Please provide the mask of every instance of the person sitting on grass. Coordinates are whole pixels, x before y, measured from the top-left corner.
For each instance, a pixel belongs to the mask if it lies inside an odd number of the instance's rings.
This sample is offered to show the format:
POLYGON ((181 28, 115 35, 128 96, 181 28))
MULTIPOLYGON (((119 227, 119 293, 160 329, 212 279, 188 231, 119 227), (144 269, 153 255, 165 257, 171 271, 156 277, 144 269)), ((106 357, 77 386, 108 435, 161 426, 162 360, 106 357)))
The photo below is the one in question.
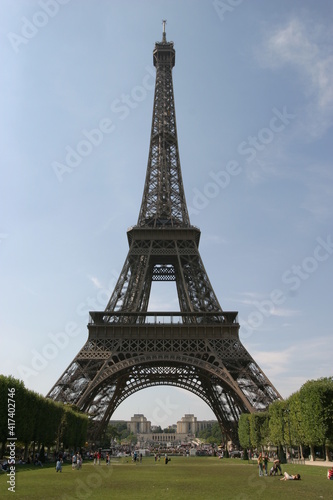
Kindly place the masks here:
POLYGON ((277 473, 276 468, 275 470, 274 464, 270 469, 269 475, 271 476, 273 475, 274 477, 277 473))
POLYGON ((282 472, 281 468, 280 461, 277 457, 274 461, 274 466, 273 464, 275 471, 275 475, 277 475, 278 469, 280 474, 282 477, 282 472))
POLYGON ((333 465, 332 468, 328 470, 327 475, 327 479, 332 480, 333 480, 333 465))
POLYGON ((282 472, 279 459, 275 459, 273 465, 270 470, 269 475, 272 476, 272 475, 275 476, 278 474, 278 469, 280 472, 279 476, 280 475, 281 476, 283 475, 282 472))
POLYGON ((286 472, 284 472, 284 477, 283 477, 279 480, 285 480, 283 481, 290 480, 300 480, 301 478, 300 474, 290 475, 286 472))

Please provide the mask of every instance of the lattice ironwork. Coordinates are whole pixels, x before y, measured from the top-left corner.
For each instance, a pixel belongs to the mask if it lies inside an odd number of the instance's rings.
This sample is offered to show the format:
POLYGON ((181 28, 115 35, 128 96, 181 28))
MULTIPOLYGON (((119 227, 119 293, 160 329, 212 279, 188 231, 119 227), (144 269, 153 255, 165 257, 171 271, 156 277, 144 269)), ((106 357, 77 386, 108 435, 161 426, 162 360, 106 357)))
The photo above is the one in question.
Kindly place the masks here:
POLYGON ((48 394, 52 399, 74 404, 89 414, 94 423, 95 438, 99 437, 118 405, 132 394, 144 388, 159 385, 177 386, 191 391, 207 403, 215 414, 224 433, 236 439, 239 415, 243 412, 251 412, 265 409, 270 402, 282 398, 239 340, 239 326, 236 312, 223 311, 213 290, 199 253, 200 230, 190 224, 184 191, 179 157, 172 76, 172 69, 175 63, 175 50, 172 42, 167 42, 164 31, 162 42, 156 43, 153 57, 156 70, 156 82, 148 164, 143 197, 137 224, 127 231, 129 251, 118 280, 105 311, 91 312, 88 340, 48 394), (149 298, 153 281, 175 281, 179 302, 179 311, 167 312, 148 312, 149 298), (169 318, 162 325, 159 321, 161 316, 169 318))

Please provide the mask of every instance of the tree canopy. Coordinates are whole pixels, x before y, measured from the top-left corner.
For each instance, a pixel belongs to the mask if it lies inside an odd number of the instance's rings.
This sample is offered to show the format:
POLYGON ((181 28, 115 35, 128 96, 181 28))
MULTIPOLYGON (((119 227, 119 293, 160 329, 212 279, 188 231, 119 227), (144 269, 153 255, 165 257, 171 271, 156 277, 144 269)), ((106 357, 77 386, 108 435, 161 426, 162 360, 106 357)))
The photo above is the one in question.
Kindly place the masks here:
POLYGON ((9 415, 9 411, 8 394, 12 394, 13 410, 11 414, 12 419, 15 423, 12 430, 18 442, 24 443, 27 450, 31 442, 35 442, 44 445, 48 446, 61 443, 66 447, 71 446, 75 448, 83 445, 86 439, 87 428, 88 424, 88 417, 74 408, 53 401, 44 397, 33 391, 26 389, 23 382, 11 377, 0 375, 0 436, 2 447, 2 455, 3 455, 8 437, 9 415))
POLYGON ((238 426, 238 434, 240 443, 243 448, 255 448, 260 449, 265 446, 272 445, 281 450, 283 445, 293 447, 299 447, 302 455, 304 446, 310 446, 311 456, 315 458, 314 446, 324 446, 326 450, 326 456, 328 460, 329 449, 333 447, 333 377, 307 381, 299 390, 284 401, 275 401, 268 408, 266 412, 261 412, 241 415, 238 426))

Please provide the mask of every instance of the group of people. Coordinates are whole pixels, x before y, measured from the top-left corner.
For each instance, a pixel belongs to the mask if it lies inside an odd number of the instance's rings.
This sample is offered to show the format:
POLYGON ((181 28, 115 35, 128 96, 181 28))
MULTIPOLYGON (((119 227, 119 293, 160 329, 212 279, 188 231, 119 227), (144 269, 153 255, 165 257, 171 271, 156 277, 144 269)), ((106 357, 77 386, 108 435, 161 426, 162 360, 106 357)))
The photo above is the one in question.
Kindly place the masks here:
POLYGON ((267 476, 268 474, 268 465, 269 459, 267 453, 264 455, 261 453, 259 453, 258 459, 257 459, 259 471, 259 477, 262 477, 263 475, 267 476))
MULTIPOLYGON (((301 480, 300 474, 290 475, 286 472, 282 473, 281 464, 280 466, 280 461, 277 457, 274 461, 269 473, 270 476, 274 476, 278 475, 283 476, 280 480, 301 480)), ((268 472, 268 465, 269 459, 267 453, 265 454, 259 453, 258 459, 259 477, 266 476, 268 475, 267 470, 268 472)))
MULTIPOLYGON (((275 458, 269 472, 270 477, 278 475, 283 476, 280 480, 286 481, 287 480, 300 480, 301 478, 300 474, 291 475, 286 472, 282 473, 280 462, 279 458, 275 458)), ((257 460, 259 471, 259 477, 268 476, 268 467, 269 459, 267 454, 260 453, 257 460)), ((72 455, 72 469, 80 469, 82 466, 82 457, 79 452, 72 455)), ((56 462, 56 472, 62 472, 62 466, 63 460, 60 454, 56 462)), ((93 456, 94 461, 94 465, 100 465, 101 457, 101 452, 95 452, 93 456)), ((142 454, 137 455, 136 450, 132 456, 132 461, 142 461, 142 454)), ((327 479, 333 480, 333 467, 327 471, 327 479)), ((108 452, 105 457, 106 465, 110 465, 110 456, 108 452)), ((6 460, 1 466, 1 471, 6 471, 7 467, 6 460)), ((164 461, 166 465, 171 460, 165 453, 164 461)), ((155 453, 155 462, 160 459, 160 455, 155 453)))
POLYGON ((100 465, 101 461, 101 454, 98 450, 98 452, 95 451, 93 455, 93 464, 95 465, 97 465, 95 464, 100 465))
MULTIPOLYGON (((80 469, 82 466, 82 455, 78 452, 79 453, 74 453, 72 456, 72 469, 80 469)), ((60 454, 57 459, 56 462, 56 472, 62 472, 63 456, 60 454)))
MULTIPOLYGON (((283 476, 280 480, 286 481, 287 480, 300 480, 301 478, 300 474, 291 475, 286 472, 282 473, 280 461, 277 457, 274 461, 269 473, 270 476, 274 476, 278 475, 283 476)), ((259 478, 263 476, 263 475, 267 476, 267 468, 269 459, 267 454, 263 455, 261 452, 258 457, 259 478)), ((327 479, 333 480, 333 467, 327 471, 327 479)))
POLYGON ((143 458, 141 451, 138 455, 138 452, 135 450, 132 454, 132 461, 136 463, 136 462, 140 462, 141 464, 142 460, 142 456, 143 458))
MULTIPOLYGON (((72 454, 72 469, 81 469, 83 460, 82 456, 79 452, 72 454)), ((95 452, 93 456, 93 461, 94 465, 98 464, 99 466, 101 462, 101 453, 99 452, 95 452)), ((61 456, 57 458, 56 465, 56 471, 58 472, 62 472, 62 465, 63 461, 61 456)), ((108 452, 105 457, 106 465, 110 465, 110 456, 108 452)))
POLYGON ((72 457, 72 469, 81 469, 82 465, 82 457, 80 453, 78 452, 79 453, 74 453, 72 457))

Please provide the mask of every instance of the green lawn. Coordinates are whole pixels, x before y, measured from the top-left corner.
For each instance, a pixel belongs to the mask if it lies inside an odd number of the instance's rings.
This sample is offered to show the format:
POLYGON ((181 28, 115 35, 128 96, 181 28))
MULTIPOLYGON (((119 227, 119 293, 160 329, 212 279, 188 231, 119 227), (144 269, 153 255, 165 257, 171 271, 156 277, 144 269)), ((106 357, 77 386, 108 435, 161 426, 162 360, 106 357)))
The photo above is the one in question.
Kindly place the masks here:
POLYGON ((90 462, 84 463, 81 470, 72 470, 71 465, 64 465, 62 473, 56 473, 53 466, 39 468, 24 466, 17 466, 15 494, 8 491, 7 474, 0 473, 0 498, 6 498, 44 500, 55 499, 59 500, 74 499, 84 500, 89 499, 100 500, 112 498, 116 500, 146 499, 162 500, 201 499, 245 500, 258 499, 280 500, 286 497, 293 499, 325 499, 329 500, 333 498, 333 482, 326 479, 327 467, 289 465, 282 468, 290 473, 300 472, 302 481, 280 481, 278 477, 265 477, 259 478, 257 466, 238 459, 220 459, 208 457, 191 457, 187 458, 173 457, 166 466, 162 460, 155 464, 153 457, 143 458, 143 463, 133 464, 129 458, 113 459, 110 466, 105 465, 95 466, 90 462))

